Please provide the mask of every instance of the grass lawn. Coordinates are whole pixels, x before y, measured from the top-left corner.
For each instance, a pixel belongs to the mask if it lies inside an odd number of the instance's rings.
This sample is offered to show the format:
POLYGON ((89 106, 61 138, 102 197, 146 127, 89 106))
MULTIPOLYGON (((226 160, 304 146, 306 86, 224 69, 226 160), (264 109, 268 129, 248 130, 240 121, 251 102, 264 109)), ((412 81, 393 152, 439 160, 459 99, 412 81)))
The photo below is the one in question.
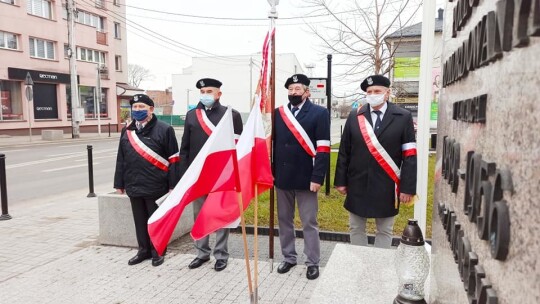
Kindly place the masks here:
MULTIPOLYGON (((332 187, 330 189, 330 195, 325 196, 325 185, 323 185, 319 194, 319 207, 318 220, 321 231, 348 232, 348 212, 343 208, 344 196, 340 194, 332 187)), ((430 155, 429 161, 428 198, 426 231, 426 237, 431 239, 431 219, 433 200, 433 177, 435 162, 435 155, 430 155)), ((268 191, 259 196, 258 207, 258 226, 269 227, 269 191, 268 191)), ((414 206, 407 207, 402 205, 400 208, 400 212, 396 218, 394 229, 394 235, 401 235, 408 219, 413 218, 414 212, 414 206)), ((252 203, 245 212, 246 225, 253 225, 254 217, 254 204, 252 203)), ((331 177, 332 183, 329 185, 333 186, 333 183, 337 153, 331 153, 331 177)), ((369 233, 375 233, 375 225, 374 220, 370 219, 368 222, 369 233)), ((297 212, 295 218, 295 226, 301 230, 301 223, 297 212)), ((277 204, 275 201, 275 223, 277 228, 277 204)))

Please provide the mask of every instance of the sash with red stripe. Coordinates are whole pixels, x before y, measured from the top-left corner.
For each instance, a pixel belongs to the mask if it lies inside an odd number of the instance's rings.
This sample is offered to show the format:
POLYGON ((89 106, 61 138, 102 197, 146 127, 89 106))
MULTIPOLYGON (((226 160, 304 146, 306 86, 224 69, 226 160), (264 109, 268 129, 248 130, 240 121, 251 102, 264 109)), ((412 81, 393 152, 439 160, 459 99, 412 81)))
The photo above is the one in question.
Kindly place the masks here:
POLYGON ((210 136, 215 127, 211 121, 210 121, 206 115, 205 111, 201 109, 196 109, 196 114, 198 121, 202 128, 208 136, 210 136))
MULTIPOLYGON (((371 154, 375 159, 380 166, 395 183, 396 185, 396 199, 399 194, 400 174, 400 170, 393 160, 384 148, 380 143, 375 135, 372 127, 369 123, 364 115, 360 115, 358 118, 359 125, 361 133, 371 154)), ((396 203, 396 209, 397 207, 397 201, 396 203)))
MULTIPOLYGON (((142 142, 136 134, 134 129, 126 132, 128 139, 134 150, 146 160, 158 168, 164 171, 168 171, 169 161, 168 161, 152 150, 142 142)), ((172 163, 179 161, 179 156, 175 154, 170 157, 172 163)))
MULTIPOLYGON (((214 124, 211 122, 207 116, 205 111, 201 109, 196 109, 196 114, 198 121, 202 128, 208 136, 210 136, 215 128, 214 124)), ((234 135, 235 139, 235 143, 237 143, 240 136, 241 135, 235 134, 234 135)))
POLYGON ((316 144, 317 144, 316 150, 311 140, 303 128, 293 115, 289 108, 285 106, 281 106, 279 109, 279 113, 287 127, 291 132, 301 146, 306 152, 306 153, 312 157, 315 157, 316 153, 320 152, 325 153, 330 153, 330 140, 318 140, 316 144))

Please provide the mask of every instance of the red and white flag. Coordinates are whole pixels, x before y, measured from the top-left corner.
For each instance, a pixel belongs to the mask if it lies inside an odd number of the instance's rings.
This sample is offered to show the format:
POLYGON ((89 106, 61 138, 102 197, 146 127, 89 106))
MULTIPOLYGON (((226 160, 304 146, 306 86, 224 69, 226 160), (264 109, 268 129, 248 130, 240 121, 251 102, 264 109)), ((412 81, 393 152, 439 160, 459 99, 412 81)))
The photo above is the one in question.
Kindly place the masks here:
POLYGON ((163 252, 169 241, 185 207, 194 200, 204 195, 218 191, 239 191, 239 183, 233 124, 231 107, 229 108, 183 176, 167 198, 153 214, 148 221, 148 230, 152 243, 160 256, 163 252))
MULTIPOLYGON (((238 172, 241 177, 240 183, 241 183, 243 206, 244 210, 248 207, 250 202, 255 196, 255 184, 257 187, 257 194, 261 194, 271 188, 273 184, 273 177, 271 172, 270 161, 266 143, 266 137, 259 105, 255 103, 241 135, 236 148, 238 160, 238 172)), ((237 223, 240 216, 238 197, 237 192, 233 191, 211 192, 204 203, 191 231, 192 237, 196 240, 200 239, 224 227, 230 227, 232 223, 237 223)))

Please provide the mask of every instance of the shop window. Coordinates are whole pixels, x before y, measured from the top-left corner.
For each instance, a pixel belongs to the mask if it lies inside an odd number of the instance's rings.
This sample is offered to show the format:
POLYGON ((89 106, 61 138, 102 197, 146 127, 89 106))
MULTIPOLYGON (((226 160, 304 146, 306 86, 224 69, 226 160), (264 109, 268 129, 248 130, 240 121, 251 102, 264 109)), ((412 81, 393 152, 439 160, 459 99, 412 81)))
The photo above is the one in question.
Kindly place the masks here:
POLYGON ((34 93, 34 97, 33 101, 34 119, 58 119, 58 112, 57 89, 57 85, 53 84, 35 83, 33 87, 34 93))
MULTIPOLYGON (((101 101, 98 108, 97 104, 97 100, 95 98, 95 87, 83 86, 79 86, 79 99, 81 106, 84 110, 85 118, 88 119, 97 119, 98 111, 101 118, 105 118, 109 117, 109 111, 107 105, 107 89, 102 87, 101 92, 101 101), (96 110, 99 108, 99 111, 96 110)), ((71 89, 68 84, 66 87, 67 100, 67 104, 68 118, 71 118, 71 89)))
POLYGON ((0 121, 13 120, 22 120, 23 118, 21 87, 21 82, 8 81, 0 80, 0 117, 0 121))

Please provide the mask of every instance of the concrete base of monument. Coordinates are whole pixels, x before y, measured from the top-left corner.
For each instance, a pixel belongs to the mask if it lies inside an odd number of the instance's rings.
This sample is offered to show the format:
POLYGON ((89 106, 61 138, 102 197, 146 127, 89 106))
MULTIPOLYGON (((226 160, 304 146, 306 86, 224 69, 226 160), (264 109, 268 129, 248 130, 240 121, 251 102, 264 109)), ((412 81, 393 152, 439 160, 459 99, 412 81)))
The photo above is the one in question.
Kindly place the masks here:
MULTIPOLYGON (((113 193, 98 195, 99 229, 99 236, 98 240, 101 245, 109 245, 131 247, 138 247, 136 237, 135 228, 130 201, 128 196, 113 193)), ((193 208, 191 204, 185 208, 170 240, 169 243, 190 232, 194 222, 193 215, 193 208)))
MULTIPOLYGON (((394 263, 396 250, 394 249, 384 249, 367 246, 356 246, 345 244, 336 244, 328 262, 325 267, 320 277, 314 292, 310 300, 310 304, 345 303, 393 303, 397 295, 398 289, 398 279, 394 263)), ((425 287, 425 291, 429 291, 429 278, 425 287)), ((429 296, 426 294, 426 300, 429 296)))

